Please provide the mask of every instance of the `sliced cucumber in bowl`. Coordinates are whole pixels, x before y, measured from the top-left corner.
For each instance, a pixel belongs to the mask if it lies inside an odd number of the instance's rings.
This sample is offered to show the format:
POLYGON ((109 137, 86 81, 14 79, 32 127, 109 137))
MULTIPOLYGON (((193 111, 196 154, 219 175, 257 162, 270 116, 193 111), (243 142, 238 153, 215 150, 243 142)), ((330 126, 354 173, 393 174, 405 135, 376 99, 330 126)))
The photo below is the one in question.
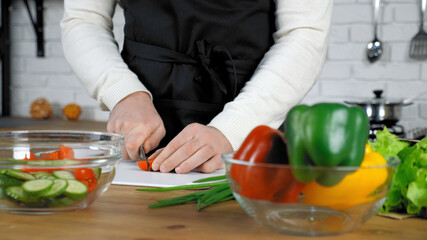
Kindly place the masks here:
POLYGON ((37 197, 41 196, 47 193, 51 190, 52 187, 54 182, 52 180, 48 179, 34 179, 36 180, 31 180, 26 182, 22 184, 22 187, 24 191, 24 193, 30 196, 37 197))
POLYGON ((0 199, 6 198, 4 197, 6 196, 5 189, 3 187, 0 187, 0 199))
POLYGON ((6 195, 10 197, 10 198, 20 202, 27 203, 33 203, 38 201, 38 199, 30 196, 27 196, 21 186, 11 186, 6 189, 6 195))
MULTIPOLYGON (((60 208, 70 206, 76 204, 84 199, 89 194, 88 187, 84 182, 85 181, 75 179, 74 172, 65 170, 58 170, 50 172, 46 171, 36 171, 29 173, 15 169, 5 169, 0 174, 0 201, 7 201, 20 206, 20 207, 37 208, 60 208)), ((102 171, 101 168, 92 168, 96 178, 99 178, 102 171)))
POLYGON ((59 179, 74 180, 75 178, 73 173, 67 171, 61 170, 59 171, 54 171, 53 170, 52 175, 55 177, 59 179))
POLYGON ((19 186, 23 183, 22 182, 16 179, 6 175, 2 174, 0 174, 0 187, 4 187, 6 188, 12 186, 19 186))
POLYGON ((32 175, 30 174, 20 170, 14 169, 7 169, 5 173, 7 175, 11 177, 13 177, 20 180, 32 180, 37 179, 32 175))
POLYGON ((63 179, 55 179, 54 181, 53 179, 53 184, 50 190, 41 196, 41 197, 48 198, 52 198, 61 195, 65 190, 68 186, 68 181, 63 179))
POLYGON ((65 190, 64 194, 68 197, 75 200, 81 200, 85 198, 85 197, 88 193, 88 187, 84 184, 81 182, 77 180, 66 180, 68 181, 68 185, 66 189, 65 190))

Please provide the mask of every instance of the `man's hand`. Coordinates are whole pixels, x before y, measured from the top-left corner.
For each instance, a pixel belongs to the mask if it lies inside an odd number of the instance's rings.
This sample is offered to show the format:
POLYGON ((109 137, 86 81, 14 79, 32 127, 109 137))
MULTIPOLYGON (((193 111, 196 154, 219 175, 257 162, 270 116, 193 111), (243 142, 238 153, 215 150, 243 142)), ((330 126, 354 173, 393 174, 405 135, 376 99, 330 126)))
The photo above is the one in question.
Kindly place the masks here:
POLYGON ((108 132, 118 133, 124 136, 124 144, 125 150, 123 154, 124 159, 139 159, 139 148, 142 144, 146 153, 157 147, 160 141, 165 135, 165 130, 162 119, 157 112, 148 94, 144 92, 137 92, 128 96, 119 102, 114 108, 111 113, 110 118, 107 124, 107 128, 108 132))
POLYGON ((152 165, 154 171, 168 172, 174 169, 177 174, 186 173, 194 169, 198 171, 208 173, 223 168, 221 154, 223 153, 232 151, 232 146, 224 135, 216 128, 194 123, 189 125, 185 128, 164 148, 159 150, 150 156, 150 158, 155 158, 152 165))

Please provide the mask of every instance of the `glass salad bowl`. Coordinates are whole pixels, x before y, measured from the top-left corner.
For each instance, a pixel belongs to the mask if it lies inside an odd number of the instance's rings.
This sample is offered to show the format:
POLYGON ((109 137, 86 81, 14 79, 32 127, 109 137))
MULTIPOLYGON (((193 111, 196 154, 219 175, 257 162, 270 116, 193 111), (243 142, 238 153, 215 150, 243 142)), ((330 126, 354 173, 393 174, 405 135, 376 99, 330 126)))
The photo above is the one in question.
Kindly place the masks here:
POLYGON ((316 167, 310 166, 298 167, 282 164, 254 163, 233 159, 231 153, 222 155, 225 165, 227 178, 231 189, 236 199, 248 215, 252 216, 260 224, 272 230, 286 234, 310 236, 334 235, 351 231, 357 228, 379 210, 386 198, 393 173, 400 160, 396 158, 389 158, 386 165, 366 167, 316 167), (310 176, 319 176, 313 181, 306 183, 300 181, 294 176, 310 176))
POLYGON ((87 207, 106 191, 112 182, 117 164, 122 157, 123 140, 122 135, 98 132, 74 131, 11 131, 7 132, 0 132, 0 208, 8 212, 24 214, 48 214, 83 209, 87 207))

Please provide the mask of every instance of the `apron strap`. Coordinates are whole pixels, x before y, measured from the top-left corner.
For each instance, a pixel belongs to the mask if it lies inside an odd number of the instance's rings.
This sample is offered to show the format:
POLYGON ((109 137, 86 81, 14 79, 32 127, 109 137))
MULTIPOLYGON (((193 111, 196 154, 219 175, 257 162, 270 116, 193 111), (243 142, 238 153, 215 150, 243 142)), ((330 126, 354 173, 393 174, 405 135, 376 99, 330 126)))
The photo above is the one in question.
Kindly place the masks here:
MULTIPOLYGON (((253 71, 253 67, 258 61, 258 59, 254 60, 250 59, 246 60, 234 60, 229 50, 225 47, 221 45, 211 43, 210 41, 204 40, 195 41, 196 43, 198 54, 196 59, 188 55, 165 48, 134 41, 126 37, 125 39, 124 47, 135 50, 131 54, 146 60, 164 63, 187 64, 197 66, 201 66, 203 70, 207 72, 211 80, 214 81, 223 94, 227 94, 227 88, 221 80, 221 77, 215 69, 215 67, 221 64, 225 65, 225 70, 229 73, 233 74, 234 86, 233 93, 234 98, 237 94, 237 75, 251 74, 253 71)), ((196 74, 195 80, 200 81, 202 80, 199 74, 196 74)))

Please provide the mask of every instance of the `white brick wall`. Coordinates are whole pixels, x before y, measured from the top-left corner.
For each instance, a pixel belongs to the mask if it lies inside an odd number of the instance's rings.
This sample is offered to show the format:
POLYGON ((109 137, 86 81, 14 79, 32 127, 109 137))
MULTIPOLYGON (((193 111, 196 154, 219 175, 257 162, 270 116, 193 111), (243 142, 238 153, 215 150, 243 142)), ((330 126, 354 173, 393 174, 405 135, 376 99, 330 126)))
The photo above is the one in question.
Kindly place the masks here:
MULTIPOLYGON (((416 34, 418 27, 418 0, 382 0, 380 14, 379 37, 383 42, 385 51, 380 61, 371 64, 366 60, 365 51, 367 43, 373 38, 371 0, 335 0, 329 43, 326 62, 319 80, 306 97, 303 102, 309 104, 321 101, 338 101, 351 100, 356 97, 372 97, 373 89, 383 89, 386 96, 396 98, 404 98, 427 90, 427 61, 415 61, 408 57, 410 39, 416 34)), ((60 40, 60 32, 59 23, 63 13, 63 1, 57 0, 45 0, 45 58, 37 58, 35 36, 22 1, 13 1, 13 6, 11 14, 12 88, 12 116, 18 116, 29 117, 29 107, 34 98, 45 97, 52 103, 56 117, 61 117, 61 108, 69 103, 74 102, 82 106, 83 112, 81 119, 103 121, 108 120, 109 113, 100 111, 95 100, 90 97, 71 70, 63 56, 60 40)), ((401 124, 408 129, 419 126, 427 127, 427 93, 410 106, 403 108, 401 124)), ((124 22, 121 9, 118 8, 114 19, 115 27, 114 32, 117 40, 122 43, 123 37, 122 30, 124 22)))
MULTIPOLYGON (((359 97, 373 97, 372 90, 377 89, 383 89, 385 96, 397 99, 412 96, 427 90, 427 61, 416 61, 409 58, 409 45, 411 38, 417 33, 419 16, 418 0, 381 0, 379 32, 379 38, 384 42, 384 53, 380 61, 372 64, 367 61, 365 51, 367 43, 373 39, 372 14, 372 0, 335 0, 330 37, 326 62, 316 88, 311 89, 317 93, 307 95, 303 102, 309 104, 320 101, 341 101, 359 97)), ((407 129, 418 127, 427 127, 427 94, 417 99, 413 105, 402 107, 402 117, 399 123, 407 129)))

